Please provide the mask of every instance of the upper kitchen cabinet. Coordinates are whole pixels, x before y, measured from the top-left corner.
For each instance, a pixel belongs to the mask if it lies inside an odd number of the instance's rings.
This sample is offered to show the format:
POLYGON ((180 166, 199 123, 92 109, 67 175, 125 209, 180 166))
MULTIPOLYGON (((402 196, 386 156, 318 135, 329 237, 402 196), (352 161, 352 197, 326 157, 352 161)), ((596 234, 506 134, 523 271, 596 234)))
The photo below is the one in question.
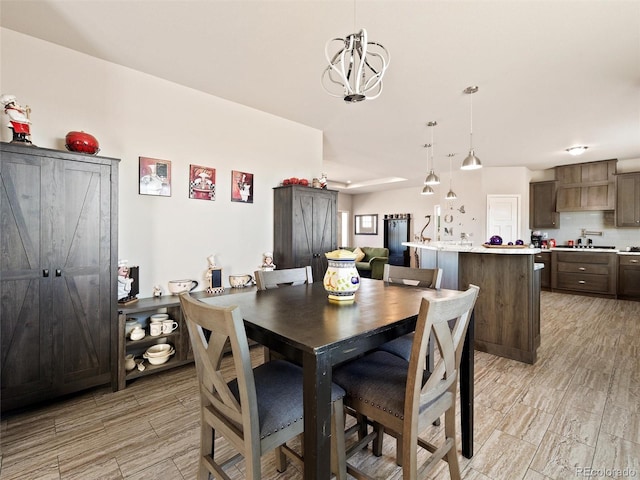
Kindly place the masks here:
POLYGON ((530 183, 530 214, 529 216, 531 229, 555 229, 560 227, 559 215, 556 210, 556 181, 544 181, 542 182, 534 182, 530 183))
POLYGON ((617 159, 556 167, 557 195, 556 208, 557 212, 572 211, 590 211, 615 210, 616 192, 615 178, 617 159))
POLYGON ((621 174, 617 176, 616 226, 620 227, 640 227, 640 172, 621 174))

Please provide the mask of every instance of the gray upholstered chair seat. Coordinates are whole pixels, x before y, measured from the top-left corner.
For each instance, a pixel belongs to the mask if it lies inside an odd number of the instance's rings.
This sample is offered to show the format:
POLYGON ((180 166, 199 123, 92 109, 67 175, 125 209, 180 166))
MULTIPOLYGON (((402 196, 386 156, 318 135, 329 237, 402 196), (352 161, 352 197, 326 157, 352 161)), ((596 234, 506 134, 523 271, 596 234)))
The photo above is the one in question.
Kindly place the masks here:
MULTIPOLYGON (((409 363, 397 356, 383 351, 375 351, 335 369, 333 373, 333 381, 346 390, 345 404, 349 404, 349 398, 355 398, 404 420, 404 404, 409 363)), ((420 413, 438 399, 438 397, 432 401, 420 406, 420 413)), ((430 373, 425 370, 422 385, 428 380, 430 373)))
MULTIPOLYGON (((260 437, 262 439, 297 422, 300 422, 300 432, 303 432, 303 372, 300 367, 284 360, 272 360, 253 369, 256 393, 259 423, 260 437)), ((345 390, 333 383, 331 394, 331 402, 335 401, 345 396, 345 390)), ((237 382, 235 379, 228 383, 230 390, 239 402, 240 399, 237 382)))
POLYGON ((387 352, 392 354, 403 359, 408 362, 409 361, 414 339, 414 332, 406 335, 399 337, 384 344, 379 347, 378 346, 378 350, 387 352))

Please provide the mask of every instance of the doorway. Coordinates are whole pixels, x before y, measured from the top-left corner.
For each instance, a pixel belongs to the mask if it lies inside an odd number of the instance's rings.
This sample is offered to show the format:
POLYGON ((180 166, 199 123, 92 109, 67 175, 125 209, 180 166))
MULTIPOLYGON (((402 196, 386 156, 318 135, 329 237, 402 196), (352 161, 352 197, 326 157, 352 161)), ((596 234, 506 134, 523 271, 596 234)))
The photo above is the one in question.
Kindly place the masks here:
POLYGON ((352 246, 349 236, 350 229, 349 226, 349 219, 350 217, 349 212, 342 211, 338 211, 337 232, 337 240, 339 248, 344 247, 352 246))
POLYGON ((486 237, 488 238, 494 235, 498 235, 503 238, 504 243, 513 242, 520 238, 521 218, 520 211, 521 199, 520 195, 487 195, 487 228, 486 237))

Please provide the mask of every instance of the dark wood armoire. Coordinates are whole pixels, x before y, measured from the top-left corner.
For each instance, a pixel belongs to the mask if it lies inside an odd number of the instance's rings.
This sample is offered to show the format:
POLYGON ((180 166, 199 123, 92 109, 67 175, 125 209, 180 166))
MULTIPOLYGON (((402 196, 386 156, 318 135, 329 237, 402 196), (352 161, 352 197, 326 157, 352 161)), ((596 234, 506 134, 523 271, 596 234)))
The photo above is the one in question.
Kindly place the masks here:
POLYGON ((117 216, 118 160, 16 144, 0 143, 0 272, 1 400, 2 410, 12 409, 90 387, 115 381, 111 374, 117 324, 116 284, 117 274, 117 216))
POLYGON ((337 249, 337 191, 294 185, 274 188, 274 261, 278 269, 285 268, 293 268, 311 265, 314 281, 322 281, 328 264, 324 253, 337 249))

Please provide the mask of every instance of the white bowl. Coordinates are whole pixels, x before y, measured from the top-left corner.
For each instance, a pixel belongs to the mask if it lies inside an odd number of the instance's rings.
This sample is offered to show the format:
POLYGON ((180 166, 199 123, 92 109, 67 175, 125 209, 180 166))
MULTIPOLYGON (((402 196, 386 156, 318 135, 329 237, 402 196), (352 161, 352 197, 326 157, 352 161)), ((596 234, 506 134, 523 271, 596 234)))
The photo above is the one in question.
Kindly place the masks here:
POLYGON ((174 353, 174 349, 171 344, 165 343, 167 344, 157 344, 150 347, 146 350, 145 354, 149 357, 156 357, 168 355, 174 353))
POLYGON ((159 357, 150 357, 143 353, 143 357, 148 360, 150 364, 154 365, 158 365, 166 363, 169 359, 171 355, 167 355, 159 357))
POLYGON ((159 321, 161 322, 165 320, 169 319, 169 315, 165 313, 157 313, 159 314, 154 314, 150 316, 151 321, 159 321))

